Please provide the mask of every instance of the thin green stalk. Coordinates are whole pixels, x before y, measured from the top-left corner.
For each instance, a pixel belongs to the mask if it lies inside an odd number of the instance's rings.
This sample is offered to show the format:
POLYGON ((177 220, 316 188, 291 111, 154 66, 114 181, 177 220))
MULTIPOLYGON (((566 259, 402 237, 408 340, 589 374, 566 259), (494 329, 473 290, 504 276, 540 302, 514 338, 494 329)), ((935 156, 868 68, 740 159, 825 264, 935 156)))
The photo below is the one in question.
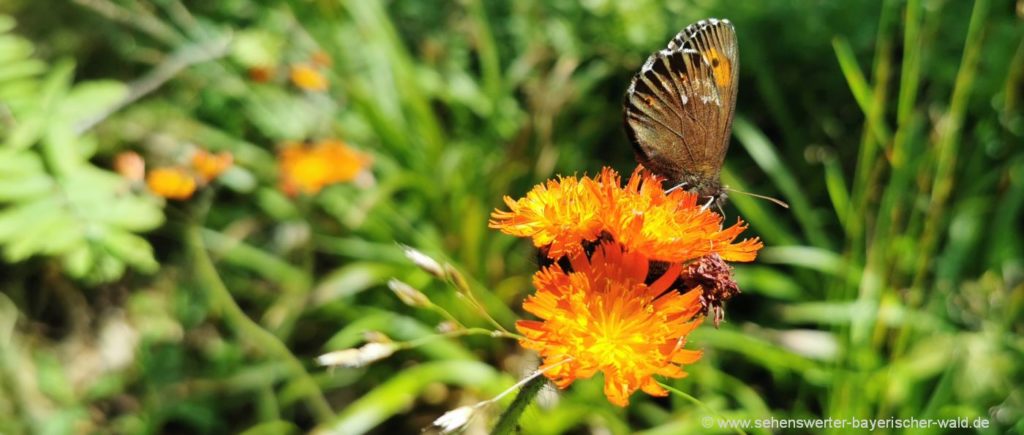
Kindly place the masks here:
MULTIPOLYGON (((722 420, 722 416, 695 397, 662 382, 658 382, 660 386, 673 393, 688 400, 689 401, 699 406, 709 414, 714 416, 717 419, 722 420)), ((734 428, 737 433, 743 435, 747 433, 740 428, 734 428)))
POLYGON ((502 435, 515 433, 519 421, 527 406, 531 403, 547 382, 547 380, 544 376, 538 375, 531 379, 522 387, 510 406, 505 411, 492 431, 492 435, 502 435))
POLYGON ((497 106, 502 93, 502 81, 499 51, 489 24, 483 0, 473 0, 469 5, 469 9, 474 19, 473 23, 476 31, 475 40, 481 60, 481 65, 484 87, 493 104, 497 106))
POLYGON ((445 333, 430 335, 403 342, 395 343, 399 349, 411 349, 430 342, 437 339, 448 338, 454 338, 472 335, 485 335, 496 338, 506 338, 516 340, 526 339, 522 335, 506 332, 494 330, 490 330, 483 328, 468 328, 445 333))
POLYGON ((978 0, 974 5, 971 16, 961 64, 956 77, 949 110, 939 127, 940 135, 937 146, 937 158, 934 177, 932 181, 931 202, 926 219, 919 252, 919 259, 912 288, 921 288, 942 228, 941 224, 945 215, 946 203, 953 191, 956 163, 959 146, 960 131, 966 115, 967 104, 972 93, 974 81, 980 59, 983 34, 988 8, 988 0, 978 0))
POLYGON ((202 237, 202 229, 196 225, 191 225, 187 231, 187 244, 195 263, 196 278, 203 288, 209 292, 216 311, 220 314, 228 325, 238 336, 287 364, 293 375, 308 389, 306 397, 307 406, 318 422, 327 422, 335 415, 319 387, 300 361, 278 338, 249 318, 237 303, 219 276, 215 267, 205 248, 202 237))
POLYGON ((904 54, 902 66, 897 111, 897 128, 902 129, 908 122, 913 111, 920 79, 921 56, 923 45, 921 38, 921 0, 908 0, 906 8, 903 50, 904 54))

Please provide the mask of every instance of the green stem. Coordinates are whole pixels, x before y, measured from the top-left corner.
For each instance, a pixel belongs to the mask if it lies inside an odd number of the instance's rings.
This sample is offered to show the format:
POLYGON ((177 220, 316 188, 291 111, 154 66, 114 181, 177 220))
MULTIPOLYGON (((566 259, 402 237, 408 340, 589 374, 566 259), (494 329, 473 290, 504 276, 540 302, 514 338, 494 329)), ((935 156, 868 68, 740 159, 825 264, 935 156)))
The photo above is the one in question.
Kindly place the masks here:
POLYGON ((496 338, 507 338, 515 340, 525 339, 526 338, 518 334, 480 328, 467 328, 445 333, 429 335, 408 341, 395 343, 401 349, 411 349, 438 339, 449 338, 454 338, 471 335, 485 335, 496 338))
MULTIPOLYGON (((708 414, 713 416, 717 419, 723 419, 720 415, 698 399, 689 394, 668 385, 662 382, 658 382, 658 384, 667 390, 699 406, 707 412, 708 414)), ((734 428, 739 435, 747 435, 746 432, 739 428, 734 428)))
POLYGON ((319 387, 300 361, 276 336, 265 330, 247 316, 234 299, 221 279, 204 246, 200 226, 190 225, 187 231, 187 243, 195 261, 196 277, 202 287, 209 292, 216 311, 221 315, 230 328, 240 337, 285 363, 294 376, 307 389, 306 402, 313 416, 320 422, 327 422, 334 416, 333 412, 319 387))
POLYGON ((492 435, 502 435, 515 433, 520 418, 527 407, 537 395, 546 383, 548 379, 541 375, 537 375, 523 386, 512 403, 501 416, 498 422, 492 431, 492 435))

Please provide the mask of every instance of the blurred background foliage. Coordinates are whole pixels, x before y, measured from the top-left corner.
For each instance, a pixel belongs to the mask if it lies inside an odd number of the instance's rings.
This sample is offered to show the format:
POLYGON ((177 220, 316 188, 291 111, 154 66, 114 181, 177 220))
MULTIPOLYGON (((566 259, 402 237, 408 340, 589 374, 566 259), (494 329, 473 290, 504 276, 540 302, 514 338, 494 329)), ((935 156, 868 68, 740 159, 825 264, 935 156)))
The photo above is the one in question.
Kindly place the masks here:
MULTIPOLYGON (((536 266, 530 244, 487 230, 487 217, 505 195, 519 196, 536 183, 559 174, 594 174, 605 164, 628 173, 635 164, 621 125, 622 93, 644 59, 688 23, 711 16, 730 18, 738 31, 742 66, 734 139, 722 179, 731 187, 784 198, 792 209, 734 194, 726 215, 743 217, 767 244, 757 262, 736 268, 743 294, 732 301, 723 328, 700 327, 691 341, 706 354, 676 386, 703 401, 705 408, 678 397, 659 399, 638 395, 625 410, 606 403, 599 379, 579 383, 529 409, 522 423, 524 433, 693 433, 708 412, 724 417, 988 418, 993 426, 977 433, 1024 433, 1024 241, 1020 238, 1024 195, 1024 3, 1011 0, 808 1, 363 1, 4 0, 0 13, 0 433, 292 433, 313 429, 343 433, 416 433, 448 409, 490 398, 537 364, 513 342, 486 337, 431 340, 368 367, 327 371, 313 365, 315 355, 361 344, 367 330, 405 341, 434 335, 441 315, 404 306, 385 286, 392 276, 408 282, 469 325, 487 325, 450 287, 409 263, 397 243, 410 245, 461 270, 496 320, 511 327, 536 266), (371 181, 330 186, 318 194, 290 197, 281 192, 275 156, 285 141, 341 139, 373 157, 371 181), (133 149, 151 165, 174 161, 194 147, 232 153, 235 164, 216 184, 188 201, 164 201, 125 181, 112 170, 116 153, 133 149), (325 92, 299 90, 288 81, 289 66, 317 59, 329 86, 325 92)), ((481 417, 468 430, 483 431, 493 422, 481 417)))

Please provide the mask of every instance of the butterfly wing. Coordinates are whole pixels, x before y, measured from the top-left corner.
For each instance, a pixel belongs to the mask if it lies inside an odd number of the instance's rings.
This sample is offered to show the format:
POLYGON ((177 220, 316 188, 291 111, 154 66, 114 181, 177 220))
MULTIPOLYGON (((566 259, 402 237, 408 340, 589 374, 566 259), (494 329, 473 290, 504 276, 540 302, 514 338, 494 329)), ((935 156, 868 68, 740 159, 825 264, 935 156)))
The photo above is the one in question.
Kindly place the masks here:
POLYGON ((728 147, 737 91, 739 62, 737 42, 733 25, 727 20, 708 19, 697 22, 685 28, 670 41, 667 48, 652 54, 634 77, 627 91, 624 105, 626 129, 641 164, 675 184, 700 180, 712 180, 717 187, 719 174, 728 147))

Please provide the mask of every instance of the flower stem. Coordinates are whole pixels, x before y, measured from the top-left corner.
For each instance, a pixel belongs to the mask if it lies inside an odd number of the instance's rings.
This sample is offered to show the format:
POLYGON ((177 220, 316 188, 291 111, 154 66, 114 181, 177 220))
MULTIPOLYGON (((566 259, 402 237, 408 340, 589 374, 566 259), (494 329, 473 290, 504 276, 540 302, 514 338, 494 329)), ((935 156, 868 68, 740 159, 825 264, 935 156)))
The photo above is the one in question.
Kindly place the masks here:
POLYGON ((505 411, 492 431, 491 435, 503 435, 515 433, 520 418, 527 407, 533 400, 547 382, 547 378, 543 376, 535 376, 522 387, 510 406, 505 411))
MULTIPOLYGON (((667 390, 699 406, 711 415, 720 420, 721 416, 701 401, 691 395, 662 382, 658 382, 658 384, 667 390)), ((739 428, 734 428, 739 435, 747 435, 746 432, 739 428)))
POLYGON ((520 335, 496 330, 490 330, 483 328, 466 328, 444 333, 430 335, 407 341, 395 343, 400 349, 409 349, 414 348, 437 339, 448 338, 454 338, 472 335, 485 335, 496 338, 506 338, 515 340, 519 340, 525 338, 520 335))
POLYGON ((249 318, 236 302, 218 274, 202 240, 201 227, 193 224, 187 228, 187 243, 195 264, 196 278, 202 287, 209 292, 215 311, 219 313, 231 329, 241 338, 250 342, 258 348, 283 361, 306 390, 306 402, 313 416, 320 422, 326 422, 334 416, 333 412, 319 387, 300 361, 279 339, 249 318))

